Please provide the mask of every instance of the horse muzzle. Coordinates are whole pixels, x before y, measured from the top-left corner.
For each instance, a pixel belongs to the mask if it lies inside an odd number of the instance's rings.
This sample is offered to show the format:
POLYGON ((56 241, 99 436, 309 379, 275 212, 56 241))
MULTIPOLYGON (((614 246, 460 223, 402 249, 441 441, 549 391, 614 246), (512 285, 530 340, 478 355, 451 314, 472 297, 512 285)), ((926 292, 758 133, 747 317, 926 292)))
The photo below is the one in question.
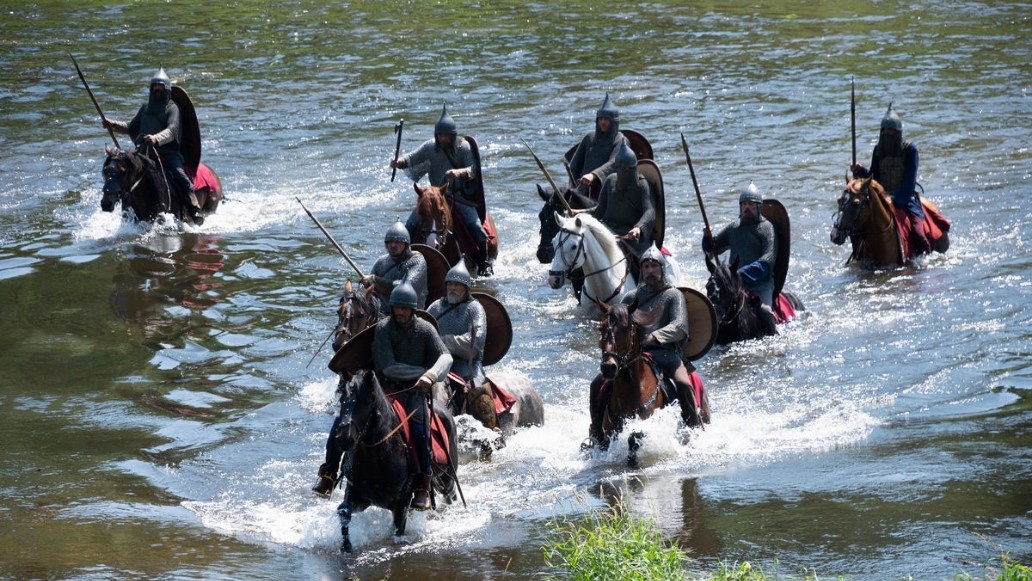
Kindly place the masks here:
POLYGON ((548 282, 549 286, 553 289, 558 289, 562 287, 565 283, 565 277, 563 273, 559 271, 549 271, 548 282))
POLYGON ((543 244, 538 247, 536 256, 540 263, 544 264, 548 264, 553 261, 555 254, 554 247, 550 244, 543 244))
POLYGON ((600 365, 600 369, 601 375, 605 378, 610 380, 615 379, 618 370, 618 366, 616 362, 608 359, 603 361, 600 365))
POLYGON ((834 225, 831 230, 830 238, 831 242, 837 245, 841 245, 845 242, 846 238, 846 232, 834 225))

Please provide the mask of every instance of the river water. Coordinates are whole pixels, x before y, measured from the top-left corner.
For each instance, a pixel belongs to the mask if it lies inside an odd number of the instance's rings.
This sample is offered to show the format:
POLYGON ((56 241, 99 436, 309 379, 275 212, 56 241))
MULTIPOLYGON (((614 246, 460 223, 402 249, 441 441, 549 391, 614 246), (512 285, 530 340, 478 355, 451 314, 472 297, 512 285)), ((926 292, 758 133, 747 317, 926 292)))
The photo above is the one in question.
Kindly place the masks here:
POLYGON ((541 553, 555 522, 621 502, 681 543, 700 571, 721 560, 779 561, 783 574, 813 568, 823 577, 947 579, 1007 552, 1032 562, 1032 340, 1032 282, 1030 265, 1032 9, 1019 2, 726 3, 657 2, 619 7, 592 2, 245 2, 226 3, 17 2, 0 12, 0 484, 0 578, 169 578, 330 579, 354 577, 518 578, 547 573, 541 553), (341 557, 333 502, 309 495, 334 407, 327 336, 341 285, 352 272, 309 221, 294 197, 314 211, 359 264, 369 266, 382 251, 382 232, 414 205, 408 179, 389 180, 394 123, 405 118, 404 151, 427 139, 445 102, 462 132, 478 137, 489 203, 500 231, 502 253, 494 277, 479 282, 508 306, 515 344, 491 375, 533 384, 546 398, 546 426, 521 432, 489 462, 468 463, 459 470, 468 506, 412 516, 407 537, 394 541, 387 512, 369 509, 354 522, 355 556, 341 557), (794 228, 789 286, 808 308, 777 337, 713 350, 698 363, 713 403, 714 423, 683 445, 676 437, 677 413, 669 409, 640 426, 648 435, 640 470, 624 468, 625 447, 583 458, 577 448, 587 433, 587 386, 599 363, 594 319, 565 290, 548 289, 545 266, 535 262, 539 172, 520 139, 526 139, 556 176, 562 153, 588 130, 607 90, 621 109, 623 126, 648 135, 666 180, 668 236, 688 285, 701 289, 707 276, 698 243, 703 225, 679 142, 686 135, 712 223, 733 219, 739 187, 751 180, 788 207, 794 228), (107 138, 68 55, 75 54, 108 117, 131 118, 159 64, 192 95, 201 122, 205 161, 223 177, 228 199, 202 227, 147 227, 99 211, 100 169, 107 138), (892 101, 921 152, 920 182, 953 224, 951 249, 912 268, 872 273, 844 265, 847 251, 828 240, 829 224, 850 156, 850 77, 856 76, 858 149, 867 163, 884 108, 892 101))

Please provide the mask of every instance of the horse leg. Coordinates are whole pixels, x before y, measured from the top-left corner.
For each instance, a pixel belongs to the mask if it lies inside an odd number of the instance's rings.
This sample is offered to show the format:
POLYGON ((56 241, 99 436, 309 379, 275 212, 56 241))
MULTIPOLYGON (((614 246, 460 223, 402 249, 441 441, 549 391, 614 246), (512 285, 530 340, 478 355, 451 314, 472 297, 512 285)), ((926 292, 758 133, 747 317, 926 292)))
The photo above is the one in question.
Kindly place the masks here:
POLYGON ((628 438, 628 447, 629 451, 627 463, 628 468, 633 469, 637 469, 639 466, 637 451, 641 448, 643 440, 645 439, 645 433, 640 431, 631 433, 628 438))
POLYGON ((349 534, 349 528, 352 517, 353 506, 351 502, 351 492, 350 486, 344 500, 337 508, 338 516, 340 523, 343 540, 340 548, 340 552, 345 553, 351 553, 353 549, 349 534))
POLYGON ((403 502, 395 506, 392 510, 393 522, 395 529, 395 536, 399 537, 404 535, 406 530, 408 510, 407 503, 403 502))

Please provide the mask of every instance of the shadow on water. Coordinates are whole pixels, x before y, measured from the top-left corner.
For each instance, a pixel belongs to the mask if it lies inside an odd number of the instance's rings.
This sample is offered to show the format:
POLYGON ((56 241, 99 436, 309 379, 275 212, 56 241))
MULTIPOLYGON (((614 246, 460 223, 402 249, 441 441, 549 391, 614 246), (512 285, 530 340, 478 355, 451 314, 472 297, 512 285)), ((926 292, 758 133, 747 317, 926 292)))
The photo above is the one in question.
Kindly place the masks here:
POLYGON ((142 241, 131 243, 124 258, 118 265, 113 280, 114 286, 109 301, 113 313, 126 322, 128 335, 135 340, 156 350, 178 342, 196 324, 196 316, 221 301, 217 291, 221 284, 216 276, 225 265, 225 257, 218 245, 218 236, 184 232, 158 232, 142 241))

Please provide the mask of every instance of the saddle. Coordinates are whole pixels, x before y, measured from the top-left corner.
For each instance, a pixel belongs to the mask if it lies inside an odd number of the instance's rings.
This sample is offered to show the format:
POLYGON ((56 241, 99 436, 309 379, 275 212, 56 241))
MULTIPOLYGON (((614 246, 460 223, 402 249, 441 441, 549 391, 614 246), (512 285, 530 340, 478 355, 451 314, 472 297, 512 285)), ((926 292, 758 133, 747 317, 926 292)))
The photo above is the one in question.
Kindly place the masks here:
MULTIPOLYGON (((450 446, 446 436, 446 430, 437 413, 431 413, 430 431, 431 451, 431 458, 434 464, 445 465, 449 464, 450 446)), ((418 461, 412 437, 410 422, 407 418, 409 414, 405 409, 399 397, 392 395, 388 395, 392 408, 401 423, 401 432, 408 451, 409 460, 411 465, 418 466, 418 461)))

